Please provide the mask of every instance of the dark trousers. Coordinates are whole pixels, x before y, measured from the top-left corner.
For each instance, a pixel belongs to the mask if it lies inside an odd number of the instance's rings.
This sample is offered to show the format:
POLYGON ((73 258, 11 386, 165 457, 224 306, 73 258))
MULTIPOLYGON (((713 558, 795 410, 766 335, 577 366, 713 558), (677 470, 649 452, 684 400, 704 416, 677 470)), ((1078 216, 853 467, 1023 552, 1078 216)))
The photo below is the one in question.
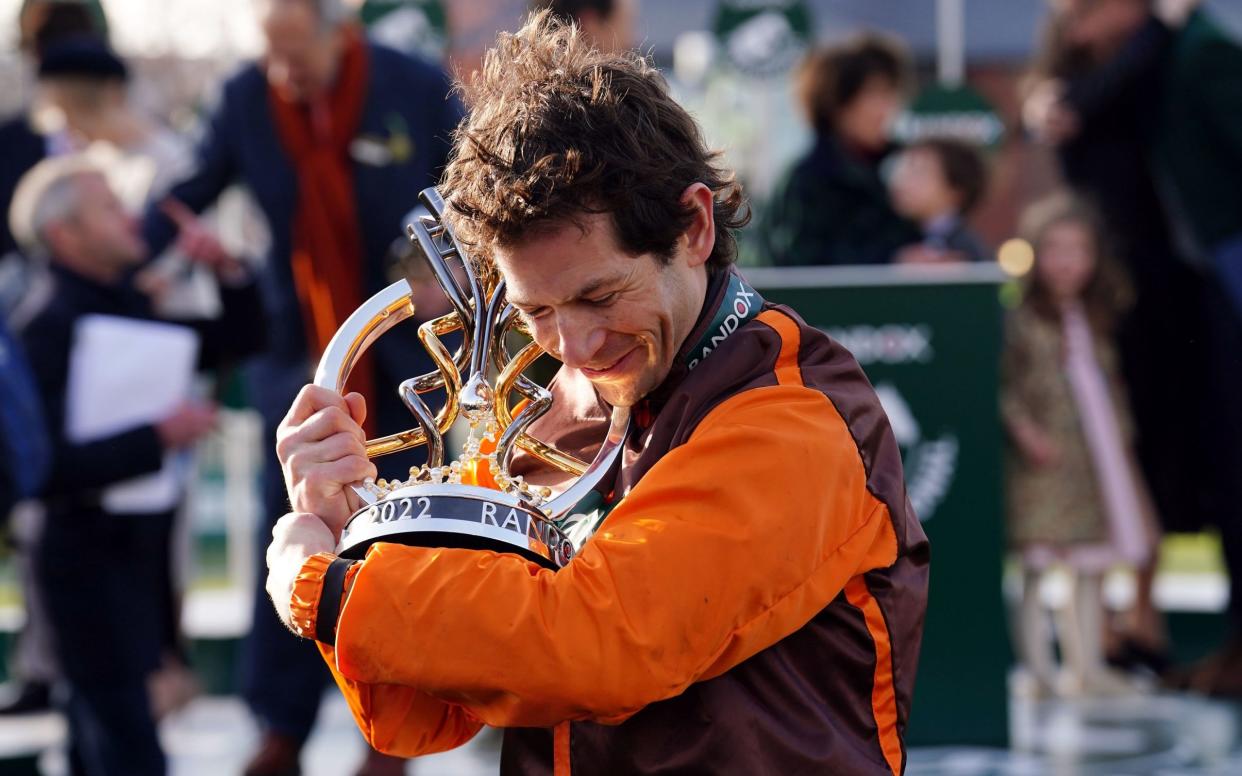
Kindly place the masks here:
POLYGON ((142 680, 102 686, 71 684, 67 689, 67 697, 64 707, 69 727, 71 776, 163 776, 167 769, 151 714, 146 687, 142 680))
POLYGON ((167 628, 166 565, 172 514, 111 515, 85 504, 49 505, 47 525, 35 555, 36 573, 46 598, 54 650, 63 675, 58 693, 69 723, 70 757, 75 776, 146 776, 166 773, 147 693, 147 677, 157 667, 167 628))
POLYGON ((1220 530, 1224 560, 1230 577, 1230 599, 1229 610, 1236 637, 1242 637, 1242 317, 1228 300, 1229 290, 1222 284, 1212 283, 1203 306, 1208 318, 1209 373, 1207 402, 1208 412, 1205 418, 1207 444, 1201 454, 1204 479, 1203 488, 1207 492, 1212 523, 1220 530))
POLYGON ((1138 431, 1138 453, 1166 532, 1198 531, 1211 526, 1220 532, 1224 558, 1230 575, 1230 616, 1236 633, 1242 637, 1242 400, 1242 307, 1236 306, 1242 287, 1242 255, 1237 256, 1237 274, 1231 278, 1222 266, 1206 273, 1175 261, 1147 265, 1147 274, 1138 274, 1138 301, 1121 334, 1121 355, 1138 431))

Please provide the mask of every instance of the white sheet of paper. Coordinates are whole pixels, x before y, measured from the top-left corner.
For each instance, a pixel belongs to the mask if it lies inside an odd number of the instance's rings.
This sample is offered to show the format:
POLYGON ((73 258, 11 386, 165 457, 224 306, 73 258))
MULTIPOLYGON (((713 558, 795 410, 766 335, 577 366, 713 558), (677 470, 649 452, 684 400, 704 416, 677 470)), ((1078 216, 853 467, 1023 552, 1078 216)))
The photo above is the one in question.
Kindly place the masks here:
MULTIPOLYGON (((164 418, 190 396, 199 347, 198 333, 182 325, 103 315, 85 315, 78 320, 70 355, 65 433, 70 442, 85 443, 164 418)), ((182 493, 189 470, 185 457, 166 453, 160 471, 110 486, 103 492, 102 503, 105 510, 114 513, 150 513, 174 509, 182 493)))

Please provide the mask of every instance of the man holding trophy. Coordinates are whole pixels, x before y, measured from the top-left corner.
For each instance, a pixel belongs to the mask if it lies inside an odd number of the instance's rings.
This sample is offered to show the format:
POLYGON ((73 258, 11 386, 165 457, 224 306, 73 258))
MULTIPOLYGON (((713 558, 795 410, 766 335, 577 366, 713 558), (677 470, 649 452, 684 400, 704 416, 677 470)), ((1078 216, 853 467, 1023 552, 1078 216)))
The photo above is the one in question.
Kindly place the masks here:
POLYGON ((470 107, 439 192, 423 192, 430 214, 411 225, 411 237, 433 267, 455 311, 419 329, 440 370, 402 383, 401 394, 420 428, 375 441, 363 438, 364 397, 336 393, 361 350, 413 311, 399 283, 358 309, 330 344, 314 386, 303 389, 280 430, 278 448, 295 511, 277 525, 269 552, 268 590, 281 616, 298 635, 316 639, 364 735, 379 750, 410 757, 459 746, 486 724, 506 728, 502 773, 900 773, 926 602, 928 543, 906 497, 898 447, 874 392, 852 355, 786 308, 767 303, 733 269, 733 231, 748 220, 741 194, 652 66, 636 54, 602 54, 569 28, 540 13, 517 33, 503 35, 462 90, 470 107), (373 456, 425 442, 430 461, 403 481, 379 479, 373 456), (520 372, 545 350, 564 364, 547 391, 520 372), (447 461, 443 435, 458 420, 468 434, 461 457, 447 461), (516 328, 534 342, 511 356, 505 334, 516 328), (434 416, 420 396, 442 388, 446 405, 434 416), (438 335, 462 330, 463 346, 451 355, 438 335))

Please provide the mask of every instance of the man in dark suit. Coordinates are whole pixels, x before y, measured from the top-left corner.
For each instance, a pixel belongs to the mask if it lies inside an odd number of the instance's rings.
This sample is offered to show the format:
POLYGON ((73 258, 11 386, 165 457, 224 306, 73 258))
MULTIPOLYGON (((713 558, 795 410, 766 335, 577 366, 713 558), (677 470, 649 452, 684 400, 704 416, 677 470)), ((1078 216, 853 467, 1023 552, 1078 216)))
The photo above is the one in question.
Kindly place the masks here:
MULTIPOLYGON (((45 599, 57 661, 64 682, 73 772, 117 776, 160 776, 166 769, 148 699, 147 678, 157 667, 172 613, 168 598, 167 566, 173 507, 120 507, 103 494, 109 486, 162 469, 166 452, 189 447, 214 425, 214 409, 203 401, 187 400, 158 422, 134 424, 86 441, 71 433, 70 391, 75 349, 81 345, 86 316, 147 321, 154 318, 150 300, 131 285, 128 272, 147 256, 134 220, 126 214, 101 170, 82 156, 68 155, 42 161, 21 179, 9 218, 22 251, 47 262, 55 285, 48 302, 21 333, 44 409, 51 450, 50 470, 42 492, 47 521, 34 553, 35 575, 45 599)), ((249 272, 188 220, 182 219, 195 240, 184 242, 187 255, 212 267, 220 282, 223 316, 215 320, 184 321, 197 333, 201 366, 209 367, 252 354, 262 343, 262 313, 257 287, 249 272)))
POLYGON ((1205 425, 1208 442, 1199 458, 1201 485, 1194 493, 1211 523, 1219 527, 1230 583, 1231 642, 1187 677, 1192 689, 1242 698, 1242 478, 1242 405, 1237 401, 1242 385, 1242 247, 1242 111, 1242 47, 1203 10, 1195 10, 1173 40, 1163 71, 1164 85, 1154 143, 1155 172, 1175 242, 1182 253, 1205 268, 1209 280, 1202 310, 1208 321, 1206 343, 1209 352, 1205 425))
MULTIPOLYGON (((259 546, 266 546, 272 525, 288 506, 274 451, 275 430, 335 329, 359 303, 392 281, 385 257, 393 240, 404 234, 405 216, 417 203, 418 191, 436 182, 460 113, 442 70, 366 40, 340 0, 269 0, 262 23, 267 45, 264 59, 246 66, 226 83, 199 150, 197 170, 169 194, 199 212, 232 183, 246 183, 266 217, 273 240, 262 277, 270 352, 252 366, 250 397, 265 420, 265 500, 268 523, 259 527, 259 546)), ((266 569, 259 570, 253 624, 244 659, 244 693, 266 732, 248 775, 298 773, 298 752, 313 726, 326 674, 315 650, 297 640, 275 618, 261 586, 266 569)), ((423 366, 423 351, 410 329, 380 342, 370 366, 357 369, 353 387, 378 397, 376 426, 388 432, 410 427, 412 420, 392 388, 423 366)), ((157 253, 169 239, 173 226, 155 209, 144 224, 148 241, 157 253)))

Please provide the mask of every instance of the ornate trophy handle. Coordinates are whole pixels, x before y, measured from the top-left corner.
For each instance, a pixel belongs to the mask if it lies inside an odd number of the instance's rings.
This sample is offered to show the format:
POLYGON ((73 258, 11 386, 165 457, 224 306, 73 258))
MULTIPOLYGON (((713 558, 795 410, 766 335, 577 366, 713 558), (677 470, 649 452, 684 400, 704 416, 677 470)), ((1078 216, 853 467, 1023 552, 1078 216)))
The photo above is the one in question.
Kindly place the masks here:
MULTIPOLYGON (((419 197, 432 215, 419 217, 407 229, 412 244, 428 263, 454 311, 419 326, 419 338, 437 365, 437 371, 405 380, 399 387, 400 397, 418 421, 418 427, 366 441, 366 453, 373 458, 427 443, 428 463, 423 472, 437 482, 446 476, 444 435, 461 414, 470 422, 472 435, 493 429, 496 453, 481 456, 490 460, 497 485, 529 507, 552 519, 568 514, 612 469, 621 452, 629 418, 628 409, 615 409, 605 442, 593 462, 587 463, 525 433, 529 425, 548 410, 552 400, 549 392, 521 374, 543 351, 533 341, 511 357, 503 343, 507 332, 521 326, 515 308, 505 303, 503 282, 484 287, 442 215, 446 204, 435 189, 426 189, 419 197), (533 489, 508 473, 508 459, 516 447, 577 478, 567 490, 550 500, 547 489, 533 489), (443 387, 448 399, 435 415, 419 395, 443 387), (463 331, 463 343, 456 354, 451 355, 439 336, 456 331, 463 331), (465 267, 466 289, 446 261, 454 257, 465 267), (509 402, 514 390, 528 401, 515 416, 509 402), (488 378, 493 369, 499 374, 493 384, 488 378)), ((409 282, 403 279, 375 294, 350 315, 331 340, 320 361, 313 383, 341 393, 360 356, 381 336, 416 313, 409 282)), ((366 505, 374 505, 405 483, 361 482, 350 486, 366 505)), ((478 441, 473 441, 466 457, 480 457, 478 441)))
MULTIPOLYGON (((373 296, 352 313, 333 336, 318 365, 313 382, 318 386, 341 393, 354 366, 363 353, 380 337, 394 326, 413 316, 415 310, 408 280, 401 279, 373 296)), ((372 457, 404 449, 426 441, 426 433, 420 430, 404 432, 366 441, 367 454, 372 457)), ((381 494, 372 481, 352 485, 356 494, 368 505, 376 503, 381 494)))

